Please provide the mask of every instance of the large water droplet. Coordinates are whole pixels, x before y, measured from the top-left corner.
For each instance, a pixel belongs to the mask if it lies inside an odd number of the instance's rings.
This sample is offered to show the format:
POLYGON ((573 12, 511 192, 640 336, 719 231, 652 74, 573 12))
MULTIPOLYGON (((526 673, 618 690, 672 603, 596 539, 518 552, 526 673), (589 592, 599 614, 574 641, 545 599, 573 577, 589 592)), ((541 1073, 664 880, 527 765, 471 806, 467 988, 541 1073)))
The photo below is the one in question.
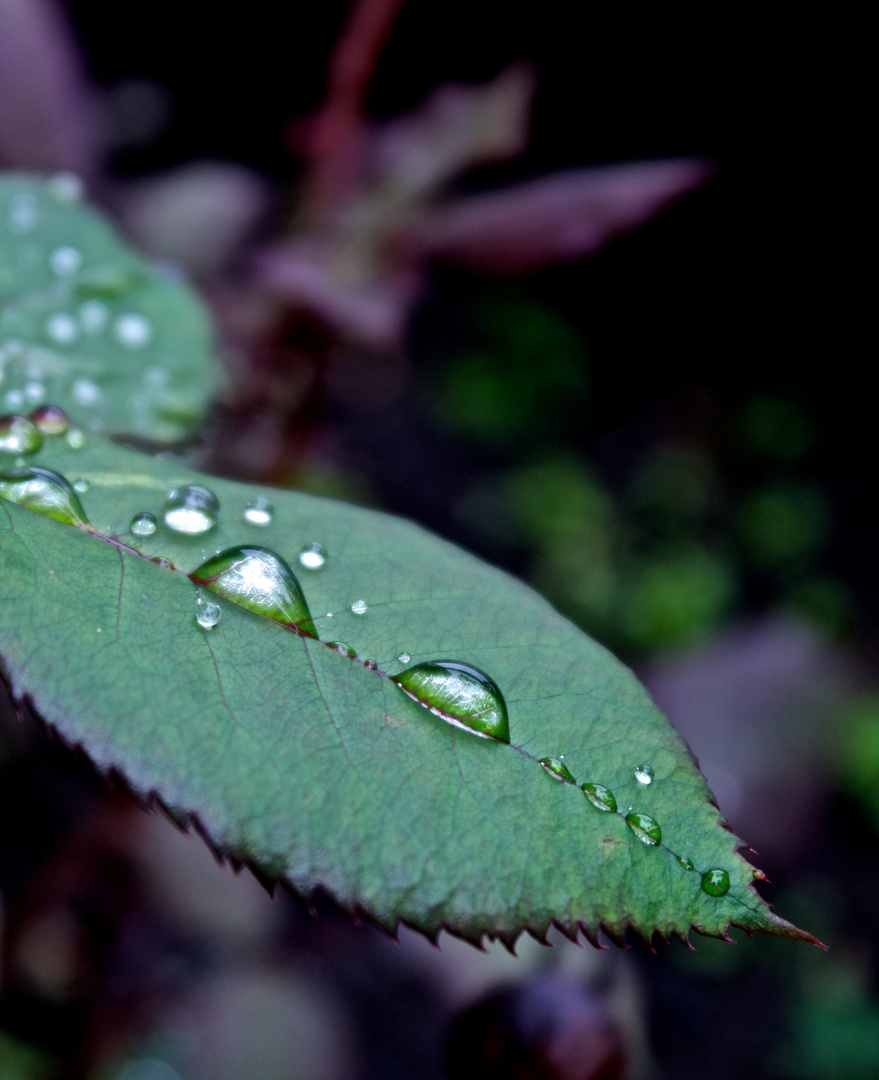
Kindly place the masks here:
POLYGON ((326 645, 342 655, 352 658, 356 657, 356 650, 344 643, 339 641, 327 641, 326 645))
POLYGON ((199 598, 197 602, 196 620, 199 626, 205 629, 209 629, 215 626, 219 621, 221 617, 221 609, 216 603, 205 601, 199 598))
POLYGON ((701 886, 704 892, 710 896, 715 897, 719 897, 725 895, 730 890, 730 878, 728 872, 724 869, 718 868, 714 868, 705 871, 702 876, 701 886))
POLYGON ((39 206, 37 198, 29 192, 21 192, 12 197, 9 203, 7 221, 9 229, 14 234, 23 235, 32 231, 36 227, 39 217, 39 206))
POLYGON ((243 514, 244 520, 251 524, 263 527, 268 525, 272 522, 273 516, 273 508, 271 503, 265 497, 259 496, 252 501, 246 504, 243 514))
POLYGON ((43 437, 40 431, 32 421, 22 416, 12 415, 0 417, 0 453, 13 454, 18 455, 36 453, 43 444, 43 437))
POLYGON ((113 330, 116 339, 124 346, 130 348, 139 348, 145 346, 152 336, 152 325, 148 319, 142 315, 132 313, 123 315, 116 319, 113 330))
POLYGON ((311 570, 316 570, 323 567, 328 557, 326 548, 318 542, 312 542, 303 546, 300 550, 299 557, 299 561, 302 566, 311 570))
POLYGON ((662 836, 660 827, 656 821, 648 815, 633 811, 629 811, 625 818, 628 825, 637 838, 647 845, 654 846, 661 842, 662 836))
POLYGON ((457 661, 437 660, 416 665, 391 678, 411 698, 448 722, 484 738, 492 738, 508 743, 510 739, 508 715, 505 701, 499 687, 486 673, 475 667, 457 661))
POLYGON ((129 528, 132 534, 139 537, 146 537, 154 535, 157 530, 157 519, 150 513, 146 512, 142 512, 135 515, 132 519, 129 528))
POLYGON ((63 312, 57 312, 48 317, 45 326, 47 336, 54 342, 58 344, 70 344, 76 341, 79 336, 79 328, 77 322, 70 314, 63 312))
POLYGON ((651 784, 654 778, 654 771, 650 765, 643 764, 635 767, 633 773, 635 780, 640 784, 646 786, 651 784))
POLYGON ((685 856, 677 855, 675 857, 681 866, 688 871, 695 871, 695 865, 692 860, 685 856))
POLYGON ((353 614, 362 615, 366 613, 368 609, 368 605, 365 599, 360 598, 353 602, 350 609, 353 614))
POLYGON ((258 547, 234 547, 221 552, 209 559, 190 574, 191 580, 242 606, 312 637, 317 636, 305 598, 295 574, 283 559, 269 549, 258 547))
POLYGON ((182 485, 168 493, 164 514, 164 523, 176 532, 188 535, 199 535, 208 531, 216 525, 219 513, 219 501, 212 491, 202 485, 182 485))
POLYGON ((616 800, 612 791, 600 784, 584 783, 581 788, 588 799, 596 809, 606 812, 616 813, 618 808, 616 800))
POLYGON ((69 419, 62 409, 53 405, 46 405, 33 411, 29 417, 32 422, 44 435, 57 436, 65 434, 69 426, 69 419))
POLYGON ((68 277, 76 274, 81 267, 83 262, 82 254, 75 248, 68 246, 61 246, 52 250, 49 257, 50 268, 58 277, 68 277))
POLYGON ((88 522, 77 495, 67 480, 59 474, 47 469, 36 467, 22 467, 0 472, 0 496, 31 510, 66 524, 87 528, 88 522))
POLYGON ((576 783, 575 778, 559 758, 549 757, 539 759, 539 764, 551 775, 561 780, 571 783, 576 783))

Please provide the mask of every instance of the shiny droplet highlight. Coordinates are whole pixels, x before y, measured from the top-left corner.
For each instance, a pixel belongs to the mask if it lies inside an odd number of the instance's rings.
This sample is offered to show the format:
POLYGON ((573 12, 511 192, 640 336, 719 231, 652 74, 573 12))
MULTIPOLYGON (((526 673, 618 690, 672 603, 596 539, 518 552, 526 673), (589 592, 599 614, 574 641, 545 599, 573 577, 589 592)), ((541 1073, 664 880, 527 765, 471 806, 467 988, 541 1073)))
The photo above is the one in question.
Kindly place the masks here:
POLYGON ((625 818, 627 824, 636 837, 644 843, 650 846, 656 846, 661 842, 662 836, 660 826, 653 818, 641 813, 630 811, 625 818))
POLYGON ((243 512, 243 519, 250 524, 262 527, 269 525, 272 521, 273 517, 273 508, 268 499, 261 496, 247 503, 243 512))
POLYGON ((315 541, 304 545, 300 550, 298 558, 301 565, 310 570, 316 570, 322 568, 327 560, 327 549, 320 543, 315 541))
POLYGON ((574 777, 565 765, 559 758, 549 757, 539 758, 539 763, 547 773, 558 779, 572 784, 576 782, 574 777))
POLYGON ((28 418, 16 414, 0 417, 0 453, 19 455, 25 455, 37 452, 43 444, 43 436, 38 427, 28 418))
POLYGON ((158 525, 157 520, 151 513, 146 512, 142 512, 137 514, 132 518, 129 529, 132 534, 139 537, 148 537, 154 535, 157 530, 158 525))
POLYGON ((449 723, 484 738, 491 738, 508 743, 510 739, 508 715, 505 700, 498 686, 491 677, 479 669, 461 662, 448 660, 439 660, 416 665, 392 677, 392 681, 412 699, 449 723))
POLYGON ((705 871, 702 876, 701 885, 703 891, 708 895, 712 897, 719 897, 724 895, 729 892, 730 886, 730 878, 728 872, 724 869, 718 868, 714 868, 705 871))
POLYGON ((633 776, 638 783, 644 786, 648 786, 653 782, 654 776, 654 771, 652 767, 646 764, 642 764, 635 767, 633 771, 633 776))
POLYGON ((618 808, 616 799, 612 791, 603 785, 590 783, 584 783, 581 787, 585 795, 595 808, 601 811, 606 812, 616 813, 618 808))
POLYGON ((193 484, 181 486, 169 492, 165 504, 164 523, 175 532, 187 535, 199 535, 208 531, 216 525, 219 513, 219 501, 212 491, 200 485, 193 484))
POLYGON ((37 467, 21 467, 0 472, 0 496, 26 508, 60 522, 78 527, 88 527, 88 521, 75 491, 65 477, 51 470, 37 467))

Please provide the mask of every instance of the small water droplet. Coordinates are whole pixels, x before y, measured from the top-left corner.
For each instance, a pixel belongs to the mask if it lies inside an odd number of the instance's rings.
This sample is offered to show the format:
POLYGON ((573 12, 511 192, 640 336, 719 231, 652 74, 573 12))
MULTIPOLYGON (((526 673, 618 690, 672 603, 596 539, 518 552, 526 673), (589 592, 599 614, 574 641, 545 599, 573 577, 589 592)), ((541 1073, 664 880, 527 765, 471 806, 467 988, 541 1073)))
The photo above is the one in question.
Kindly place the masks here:
POLYGON ((85 494, 90 488, 90 483, 87 479, 79 478, 73 482, 73 489, 79 494, 85 494))
POLYGON ((505 701, 497 684, 484 672, 468 664, 447 660, 438 660, 416 665, 392 677, 393 681, 411 698, 451 724, 469 731, 482 738, 492 738, 508 743, 510 739, 508 715, 505 701))
POLYGON ((411 663, 411 655, 407 652, 401 652, 396 656, 396 660, 401 663, 406 664, 411 663))
POLYGON ((152 325, 147 318, 139 314, 129 313, 116 318, 114 325, 114 335, 121 344, 129 348, 139 348, 145 346, 152 336, 152 325))
POLYGON ((581 788, 588 799, 596 809, 606 812, 616 813, 618 808, 616 800, 612 791, 600 784, 584 783, 581 788))
POLYGON ((69 172, 61 172, 51 177, 47 182, 47 186, 50 192, 57 202, 65 204, 75 204, 82 199, 84 192, 84 184, 82 179, 76 174, 69 172))
POLYGON ((88 521, 75 491, 63 476, 50 470, 37 467, 20 467, 0 473, 0 496, 29 509, 63 523, 80 527, 88 527, 88 521))
POLYGON ((109 308, 99 300, 89 300, 82 304, 79 309, 80 320, 86 332, 92 334, 100 332, 107 323, 109 316, 109 308))
POLYGON ((82 254, 75 248, 68 246, 59 246, 50 252, 49 261, 52 270, 58 277, 68 277, 76 274, 82 266, 83 260, 82 254))
POLYGON ((41 432, 31 420, 22 416, 14 414, 0 417, 0 453, 19 455, 25 455, 37 452, 43 444, 43 437, 41 432))
POLYGON ((129 528, 130 532, 136 536, 141 537, 146 537, 154 535, 157 530, 157 519, 150 513, 146 512, 142 512, 135 515, 131 520, 129 528))
POLYGON ((724 895, 729 892, 730 886, 730 878, 728 872, 724 869, 714 868, 705 871, 702 876, 701 886, 704 892, 710 896, 715 897, 719 897, 724 895))
POLYGON ((66 435, 66 441, 71 448, 77 450, 83 448, 85 441, 85 437, 83 432, 77 428, 71 428, 66 435))
MULTIPOLYGON (((326 548, 318 542, 312 542, 304 545, 300 550, 299 557, 299 561, 302 566, 311 570, 316 570, 322 568, 326 562, 328 556, 326 548)), ((366 609, 365 601, 357 601, 364 604, 364 612, 366 609)))
POLYGON ((84 407, 92 407, 98 404, 101 400, 103 396, 101 389, 93 381, 83 378, 79 378, 74 381, 71 388, 72 395, 78 404, 84 407))
POLYGON ((317 636, 305 598, 295 574, 283 559, 267 548, 253 547, 234 547, 221 552, 207 560, 189 575, 192 581, 240 605, 309 636, 317 636))
POLYGON ((243 519, 250 524, 262 527, 269 525, 272 521, 273 517, 273 507, 269 500, 261 496, 247 503, 243 512, 243 519))
POLYGON ((199 535, 208 531, 216 525, 219 513, 219 501, 213 492, 200 485, 184 485, 169 492, 165 503, 164 521, 167 526, 176 532, 188 535, 199 535))
POLYGON ((362 615, 367 612, 368 608, 366 600, 361 598, 353 602, 350 609, 353 614, 362 615))
POLYGON ((22 408, 25 404, 25 396, 22 390, 15 388, 7 391, 4 399, 6 407, 13 411, 22 408))
POLYGON ((36 196, 28 192, 20 192, 11 199, 8 208, 7 222, 10 232, 19 235, 23 235, 32 231, 37 225, 39 217, 39 205, 36 196))
POLYGON ((352 658, 356 657, 356 651, 345 643, 337 641, 330 641, 326 643, 328 647, 345 656, 352 658))
POLYGON ((377 663, 371 660, 363 661, 363 665, 366 669, 371 670, 377 670, 378 668, 377 663))
POLYGON ((683 868, 688 871, 695 871, 695 865, 692 860, 684 856, 676 855, 676 859, 683 868))
POLYGON ((45 327, 47 336, 54 342, 58 344, 70 344, 76 341, 79 336, 79 328, 77 322, 70 314, 63 312, 55 312, 46 321, 45 327))
POLYGON ((62 409, 53 405, 46 405, 33 411, 29 418, 44 435, 57 436, 65 434, 69 426, 69 419, 62 409))
POLYGON ((646 786, 650 785, 653 781, 654 777, 654 771, 651 766, 644 764, 635 767, 633 771, 634 779, 640 784, 646 786))
POLYGON ((216 603, 208 601, 203 601, 200 597, 197 602, 196 620, 199 626, 205 629, 209 629, 215 626, 219 621, 221 617, 221 609, 216 603))
POLYGON ((30 406, 38 405, 45 400, 46 394, 46 389, 44 385, 36 381, 29 381, 24 388, 24 397, 30 406))
POLYGON ((647 845, 652 846, 658 845, 661 841, 662 836, 660 827, 654 819, 645 814, 632 811, 626 814, 625 819, 628 825, 637 838, 647 845))
POLYGON ((574 777, 561 760, 560 758, 548 757, 539 759, 539 764, 551 775, 560 780, 571 783, 576 782, 574 777))

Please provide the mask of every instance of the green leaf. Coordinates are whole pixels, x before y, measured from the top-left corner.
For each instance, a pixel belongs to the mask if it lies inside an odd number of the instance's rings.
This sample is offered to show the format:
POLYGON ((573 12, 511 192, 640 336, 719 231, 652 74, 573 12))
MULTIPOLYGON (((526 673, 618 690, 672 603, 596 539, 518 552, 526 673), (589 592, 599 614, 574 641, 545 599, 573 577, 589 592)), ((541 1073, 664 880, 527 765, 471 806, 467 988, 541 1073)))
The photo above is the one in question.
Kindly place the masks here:
MULTIPOLYGON (((391 929, 402 920, 433 935, 443 926, 474 940, 485 932, 511 941, 525 927, 542 936, 553 920, 572 935, 580 924, 593 939, 601 926, 619 940, 629 926, 641 935, 725 934, 730 926, 814 940, 773 914, 754 890, 754 870, 740 855, 691 756, 629 671, 524 585, 406 521, 328 500, 206 478, 89 436, 79 451, 52 436, 32 461, 73 481, 94 532, 60 522, 0 498, 0 648, 15 695, 26 696, 69 743, 82 744, 100 769, 120 769, 138 793, 154 793, 179 821, 193 819, 219 849, 288 881, 304 895, 322 886, 348 909, 364 911, 391 929), (268 547, 294 568, 319 638, 295 631, 302 615, 275 621, 228 599, 237 556, 211 561, 198 586, 187 575, 231 547, 268 547), (411 666, 444 660, 443 679, 455 661, 478 671, 469 687, 479 700, 496 684, 506 702, 511 743, 445 722, 463 703, 445 698, 442 680, 431 682, 433 712, 419 705, 419 679, 393 680, 411 666), (206 485, 220 500, 218 524, 202 534, 185 536, 163 525, 165 494, 189 484, 206 485), (274 504, 268 524, 248 523, 244 511, 260 497, 274 504), (147 512, 160 522, 153 535, 131 535, 128 523, 147 512), (221 618, 211 629, 198 622, 207 603, 216 604, 221 618)), ((265 520, 271 512, 261 503, 249 516, 265 520)))
POLYGON ((151 267, 126 247, 96 212, 80 204, 75 178, 63 176, 47 180, 8 173, 0 178, 0 391, 10 412, 28 411, 48 399, 60 406, 75 420, 90 429, 160 441, 174 441, 188 435, 205 412, 217 373, 208 318, 196 296, 169 271, 151 267))

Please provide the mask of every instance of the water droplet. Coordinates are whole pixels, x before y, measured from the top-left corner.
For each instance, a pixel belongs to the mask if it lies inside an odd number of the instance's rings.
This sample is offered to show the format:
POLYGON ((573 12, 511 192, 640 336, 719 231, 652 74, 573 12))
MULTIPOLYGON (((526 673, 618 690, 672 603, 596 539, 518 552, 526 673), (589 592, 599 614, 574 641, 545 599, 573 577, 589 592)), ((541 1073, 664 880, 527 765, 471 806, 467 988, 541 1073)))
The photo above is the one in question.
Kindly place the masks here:
POLYGON ((642 813, 632 811, 626 814, 625 820, 636 837, 644 843, 650 846, 658 845, 661 841, 662 836, 660 827, 654 819, 642 813))
POLYGON ((71 448, 77 450, 83 448, 85 441, 85 437, 83 432, 77 428, 71 428, 66 435, 66 441, 71 448))
POLYGON ((246 504, 243 514, 244 520, 251 524, 263 527, 268 525, 272 522, 273 516, 273 506, 266 497, 259 496, 252 501, 246 504))
POLYGON ((29 509, 63 523, 80 527, 88 527, 88 522, 78 497, 66 478, 50 470, 37 467, 22 467, 0 472, 0 496, 29 509))
POLYGON ((366 613, 368 609, 367 601, 361 598, 353 602, 350 609, 353 614, 362 615, 366 613))
POLYGON ((137 513, 132 519, 129 528, 130 532, 136 536, 141 537, 146 537, 154 535, 157 530, 157 520, 151 513, 145 512, 137 513))
POLYGON ((99 300, 89 300, 82 304, 79 309, 80 320, 86 332, 94 335, 103 329, 109 319, 109 308, 99 300))
POLYGON ((377 663, 371 660, 363 661, 363 665, 366 669, 371 670, 378 670, 378 667, 377 663))
POLYGON ((539 760, 539 764, 551 775, 563 781, 574 783, 576 782, 574 777, 561 760, 560 758, 546 757, 539 760))
POLYGON ((69 419, 62 409, 53 405, 47 405, 33 411, 29 418, 44 435, 55 436, 66 434, 69 426, 69 419))
POLYGON ((234 602, 309 636, 317 636, 305 598, 295 574, 283 559, 267 548, 255 547, 234 547, 221 552, 207 560, 189 575, 195 583, 205 587, 234 602))
POLYGON ((411 663, 411 655, 406 652, 401 652, 396 656, 396 660, 401 663, 406 664, 411 663))
POLYGON ((23 407, 25 403, 25 396, 23 391, 17 388, 8 390, 5 395, 5 404, 8 409, 13 410, 19 409, 23 407))
POLYGON ((692 860, 684 856, 676 855, 676 859, 683 868, 688 871, 695 871, 695 865, 692 860))
POLYGON ((130 313, 121 316, 114 321, 114 335, 121 344, 129 348, 139 348, 145 346, 152 336, 152 325, 146 317, 138 314, 130 313))
POLYGON ((650 765, 637 765, 633 771, 634 779, 640 784, 646 786, 650 785, 653 781, 654 777, 654 771, 650 765))
POLYGON ((208 601, 204 601, 199 597, 197 604, 196 620, 199 626, 205 629, 209 629, 215 626, 219 621, 221 617, 221 610, 218 604, 208 601))
POLYGON ((76 321, 70 314, 63 312, 56 312, 47 319, 45 326, 47 336, 57 344, 72 344, 79 336, 79 328, 76 321))
POLYGON ((52 270, 58 277, 68 277, 76 274, 82 266, 83 258, 80 252, 75 248, 68 246, 61 246, 56 248, 50 253, 49 262, 52 270))
POLYGON ((730 890, 730 878, 728 873, 725 869, 716 868, 705 871, 702 876, 701 886, 704 892, 710 896, 715 897, 719 897, 725 895, 730 890))
POLYGON ((46 398, 46 389, 44 385, 35 381, 29 381, 24 388, 24 396, 27 402, 32 406, 40 404, 46 398))
POLYGON ((216 525, 219 513, 219 501, 212 491, 200 485, 184 485, 169 492, 166 501, 164 515, 164 523, 176 532, 188 535, 199 535, 208 531, 216 525))
POLYGON ((98 404, 101 400, 103 396, 101 389, 91 380, 83 378, 79 378, 74 381, 71 388, 72 395, 78 404, 87 407, 92 407, 98 404))
POLYGON ((492 738, 508 743, 510 739, 508 715, 505 701, 499 687, 486 673, 475 667, 457 661, 437 660, 416 665, 391 678, 411 698, 448 722, 484 738, 492 738))
POLYGON ((51 177, 47 182, 47 187, 57 202, 67 204, 73 204, 78 202, 82 199, 84 192, 84 183, 78 175, 70 172, 61 172, 51 177))
MULTIPOLYGON (((303 546, 300 550, 299 557, 299 561, 302 566, 311 570, 316 570, 323 567, 328 557, 326 548, 318 542, 312 542, 303 546)), ((366 608, 365 601, 358 601, 358 603, 363 603, 365 612, 366 608)))
POLYGON ((588 799, 596 809, 606 812, 616 813, 618 808, 616 800, 612 791, 600 784, 584 783, 581 788, 588 799))
POLYGON ((326 643, 329 648, 333 649, 342 655, 352 658, 356 657, 356 651, 345 643, 337 641, 330 641, 326 643))
POLYGON ((79 494, 85 494, 90 488, 90 483, 87 479, 79 478, 73 482, 73 489, 79 494))
POLYGON ((0 417, 0 453, 19 455, 36 453, 43 444, 43 436, 35 424, 28 418, 16 414, 0 417))
POLYGON ((32 193, 22 192, 17 194, 10 200, 7 219, 9 230, 18 235, 23 235, 33 230, 37 226, 39 215, 39 207, 37 198, 32 193))

